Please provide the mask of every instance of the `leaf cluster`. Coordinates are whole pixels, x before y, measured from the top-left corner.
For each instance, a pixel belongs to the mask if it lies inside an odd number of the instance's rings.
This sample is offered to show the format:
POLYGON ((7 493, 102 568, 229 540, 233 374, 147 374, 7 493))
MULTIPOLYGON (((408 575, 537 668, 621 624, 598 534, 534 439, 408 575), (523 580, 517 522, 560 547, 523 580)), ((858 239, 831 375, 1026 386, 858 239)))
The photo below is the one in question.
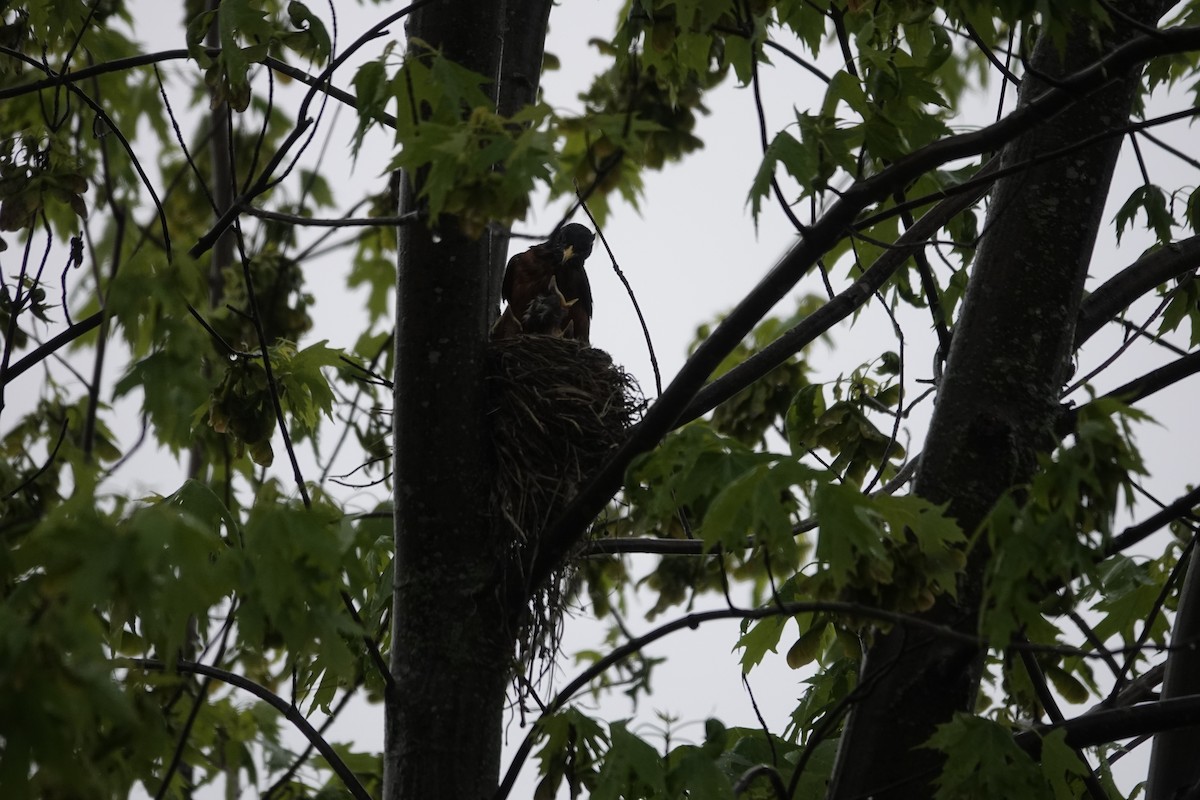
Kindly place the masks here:
MULTIPOLYGON (((641 798, 645 800, 665 800, 684 796, 716 800, 733 796, 735 784, 751 770, 773 762, 795 762, 798 753, 794 744, 756 729, 728 728, 715 718, 704 722, 704 739, 698 743, 674 743, 675 735, 669 724, 659 733, 665 742, 662 751, 630 727, 629 721, 600 722, 571 707, 540 719, 541 748, 538 755, 542 777, 533 796, 539 800, 557 797, 564 788, 570 798, 641 798)), ((816 789, 831 765, 832 754, 828 749, 816 763, 812 779, 800 784, 802 790, 816 789)), ((774 796, 767 779, 752 779, 742 788, 743 796, 766 799, 774 796)))
POLYGON ((225 102, 236 111, 245 111, 252 99, 250 79, 253 65, 262 63, 270 55, 280 55, 281 48, 287 48, 317 63, 325 61, 331 53, 332 43, 323 22, 298 0, 288 0, 286 11, 286 23, 276 8, 278 3, 258 0, 230 0, 217 7, 188 16, 187 41, 189 54, 205 71, 204 81, 210 90, 213 106, 225 102), (215 26, 219 51, 213 55, 205 46, 210 29, 215 26))
POLYGON ((1053 641, 1055 630, 1044 618, 1047 587, 1064 585, 1083 575, 1094 575, 1105 544, 1111 539, 1113 519, 1123 496, 1130 503, 1134 476, 1145 473, 1144 465, 1131 439, 1130 421, 1146 419, 1146 414, 1114 401, 1100 400, 1088 405, 1081 412, 1073 443, 1041 459, 1041 467, 1028 486, 1013 492, 1000 501, 984 523, 983 532, 994 555, 990 560, 985 579, 985 601, 981 632, 997 647, 1003 647, 1018 630, 1040 641, 1053 641))
POLYGON ((550 110, 542 105, 532 105, 507 118, 497 113, 487 90, 488 79, 450 61, 440 53, 415 41, 399 69, 389 76, 383 59, 366 63, 355 75, 354 83, 360 102, 360 122, 355 138, 355 150, 362 146, 363 137, 392 101, 396 104, 395 142, 399 149, 388 169, 404 169, 417 178, 418 194, 428 213, 432 225, 443 215, 455 215, 463 232, 477 237, 491 221, 506 223, 525 217, 530 194, 536 183, 549 181, 548 163, 553 152, 553 138, 544 125, 550 110))
MULTIPOLYGON (((135 781, 153 789, 192 704, 177 702, 191 679, 172 670, 162 674, 145 672, 120 656, 155 657, 168 665, 205 643, 218 646, 223 663, 270 689, 294 676, 296 696, 328 711, 337 691, 364 681, 368 667, 358 638, 369 633, 345 614, 339 595, 353 586, 376 622, 380 613, 375 597, 391 598, 380 578, 390 574, 389 538, 343 520, 342 511, 319 495, 310 509, 282 497, 274 483, 265 483, 244 521, 202 483, 188 481, 173 496, 119 503, 105 512, 88 485, 77 485, 73 495, 24 532, 6 529, 0 645, 0 735, 10 744, 0 756, 0 788, 6 797, 52 796, 64 791, 75 797, 124 796, 135 781), (226 638, 236 624, 237 639, 226 638)), ((254 770, 250 746, 265 740, 279 745, 277 721, 255 706, 235 703, 227 691, 217 691, 200 709, 187 740, 189 762, 200 769, 200 782, 224 773, 232 762, 254 770)))
POLYGON ((1040 800, 1072 800, 1080 795, 1082 788, 1081 778, 1088 773, 1088 768, 1065 742, 1065 731, 1057 731, 1043 737, 1041 759, 1037 761, 1017 745, 1013 738, 1013 731, 983 718, 960 714, 952 721, 941 726, 928 745, 945 753, 948 759, 946 769, 937 780, 936 800, 953 800, 994 795, 1030 797, 1040 800))

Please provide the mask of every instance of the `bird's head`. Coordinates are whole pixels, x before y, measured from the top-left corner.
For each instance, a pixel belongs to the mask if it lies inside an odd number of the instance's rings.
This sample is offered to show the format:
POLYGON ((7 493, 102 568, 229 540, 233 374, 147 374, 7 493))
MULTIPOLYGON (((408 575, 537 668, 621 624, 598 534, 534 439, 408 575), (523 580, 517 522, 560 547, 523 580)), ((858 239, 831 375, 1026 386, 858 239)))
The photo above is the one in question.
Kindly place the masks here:
POLYGON ((593 232, 583 225, 576 223, 570 223, 563 226, 554 236, 553 243, 562 250, 562 263, 575 262, 581 265, 592 252, 594 237, 593 232))

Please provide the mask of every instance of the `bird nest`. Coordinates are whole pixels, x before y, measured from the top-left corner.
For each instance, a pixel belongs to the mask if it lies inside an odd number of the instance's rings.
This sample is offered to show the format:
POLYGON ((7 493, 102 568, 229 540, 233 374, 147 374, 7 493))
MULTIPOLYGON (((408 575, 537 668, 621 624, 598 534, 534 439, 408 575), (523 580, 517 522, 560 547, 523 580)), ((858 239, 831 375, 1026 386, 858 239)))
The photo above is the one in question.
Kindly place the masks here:
POLYGON ((566 505, 581 485, 623 440, 644 404, 634 378, 613 364, 608 354, 570 339, 531 335, 494 341, 489 345, 487 374, 492 438, 496 464, 496 478, 492 497, 495 523, 500 533, 518 549, 530 543, 566 505))
MULTIPOLYGON (((495 460, 495 479, 491 498, 495 533, 509 544, 509 556, 518 564, 527 564, 541 534, 579 490, 583 482, 614 452, 645 405, 635 379, 614 364, 608 354, 574 340, 540 335, 523 335, 491 342, 489 346, 487 374, 491 434, 495 460)), ((521 663, 536 682, 536 662, 554 654, 561 617, 561 572, 544 587, 526 587, 530 607, 518 638, 521 663)))

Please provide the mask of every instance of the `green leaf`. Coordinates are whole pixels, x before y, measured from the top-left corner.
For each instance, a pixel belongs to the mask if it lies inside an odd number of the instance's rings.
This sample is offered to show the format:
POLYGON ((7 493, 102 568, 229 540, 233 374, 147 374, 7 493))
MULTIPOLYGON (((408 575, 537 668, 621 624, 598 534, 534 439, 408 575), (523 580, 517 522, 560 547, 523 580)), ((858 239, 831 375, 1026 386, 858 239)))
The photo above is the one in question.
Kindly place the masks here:
POLYGON ((1053 685, 1055 689, 1064 699, 1073 704, 1080 704, 1086 702, 1090 696, 1088 689, 1074 676, 1060 667, 1053 665, 1049 665, 1044 668, 1045 676, 1053 685))
POLYGON ((194 444, 193 425, 196 410, 203 405, 209 394, 209 383, 200 367, 198 353, 175 342, 167 342, 161 349, 130 365, 126 374, 116 382, 113 392, 114 398, 122 397, 138 389, 143 391, 143 408, 156 429, 160 443, 176 455, 194 444))
POLYGON ((380 121, 391 96, 388 91, 389 85, 385 67, 381 60, 366 61, 359 67, 353 79, 358 115, 358 122, 353 139, 352 152, 357 155, 366 133, 380 121))
POLYGON ((1196 187, 1190 194, 1185 209, 1185 218, 1191 227, 1192 231, 1196 233, 1200 233, 1200 187, 1196 187))
POLYGON ((756 220, 761 210, 763 200, 772 194, 772 180, 777 165, 782 164, 790 175, 804 187, 809 187, 816 181, 818 172, 816 156, 812 149, 805 146, 785 130, 777 133, 767 149, 752 184, 749 197, 752 213, 756 220))
POLYGON ((787 438, 793 455, 800 456, 817 446, 818 424, 826 410, 823 388, 820 384, 810 384, 799 391, 788 409, 786 425, 787 438))
POLYGON ((1088 775, 1090 770, 1080 759, 1076 750, 1067 744, 1065 729, 1060 728, 1050 732, 1042 737, 1041 766, 1044 777, 1051 787, 1055 800, 1074 800, 1079 797, 1083 787, 1081 778, 1088 775))
POLYGON ((960 713, 951 722, 940 725, 925 746, 939 750, 947 756, 945 768, 937 780, 936 800, 971 800, 982 797, 1018 797, 1033 800, 1049 800, 1055 796, 1039 765, 1015 743, 1012 732, 994 721, 960 713))
POLYGON ((744 631, 738 641, 736 647, 742 650, 741 663, 743 672, 747 673, 761 662, 767 652, 775 652, 788 618, 781 615, 767 617, 753 622, 744 631))
POLYGON ((323 62, 330 54, 332 50, 331 40, 322 20, 311 12, 306 5, 296 0, 290 0, 287 7, 287 12, 292 25, 303 30, 306 34, 307 46, 297 48, 300 52, 311 56, 319 62, 323 62))
POLYGON ((820 525, 815 555, 826 567, 837 584, 844 584, 859 570, 861 562, 867 562, 876 580, 889 580, 892 568, 882 528, 872 517, 867 499, 855 488, 840 483, 824 483, 817 488, 814 498, 814 504, 820 525))
POLYGON ((323 414, 331 418, 335 397, 323 369, 341 367, 343 351, 327 347, 325 339, 291 355, 288 347, 277 347, 272 354, 272 362, 285 406, 294 416, 305 431, 315 430, 323 414))
POLYGON ((592 800, 617 800, 624 797, 654 795, 664 795, 666 791, 666 772, 658 752, 649 744, 629 731, 625 722, 617 721, 610 725, 611 746, 605 755, 591 796, 592 800))
POLYGON ((1135 218, 1139 209, 1146 214, 1146 227, 1154 231, 1160 244, 1168 244, 1172 239, 1172 229, 1174 221, 1168 209, 1167 196, 1161 188, 1152 184, 1145 184, 1134 190, 1118 211, 1115 217, 1118 244, 1126 228, 1135 218))
POLYGON ((781 459, 772 463, 762 463, 737 477, 717 494, 702 521, 701 533, 708 549, 721 545, 733 550, 744 547, 746 536, 754 536, 756 545, 766 548, 778 566, 795 567, 802 550, 793 531, 795 505, 793 487, 811 484, 821 473, 791 459, 781 459))
POLYGON ((844 103, 852 110, 864 118, 871 115, 872 111, 869 101, 858 78, 851 75, 845 70, 839 70, 832 78, 827 88, 821 115, 828 117, 836 117, 839 103, 844 103))
MULTIPOLYGON (((697 800, 725 800, 733 796, 733 787, 729 778, 719 767, 714 757, 708 750, 709 743, 714 743, 712 739, 703 749, 690 746, 678 748, 672 754, 673 767, 670 772, 669 781, 672 790, 668 796, 693 798, 697 800)), ((719 748, 715 755, 721 754, 719 748)), ((720 742, 715 742, 719 746, 720 742)))

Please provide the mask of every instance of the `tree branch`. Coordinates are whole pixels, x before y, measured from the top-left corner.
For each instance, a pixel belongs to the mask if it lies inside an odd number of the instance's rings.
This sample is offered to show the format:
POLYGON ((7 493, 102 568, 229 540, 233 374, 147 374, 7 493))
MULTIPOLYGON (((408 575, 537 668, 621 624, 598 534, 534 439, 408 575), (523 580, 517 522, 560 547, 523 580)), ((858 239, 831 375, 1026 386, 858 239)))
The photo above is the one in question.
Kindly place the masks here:
POLYGON ((1075 347, 1080 347, 1121 311, 1143 295, 1169 280, 1200 267, 1200 234, 1172 243, 1143 256, 1102 284, 1083 301, 1076 328, 1075 347))
POLYGON ((1106 393, 1104 397, 1115 398, 1131 405, 1136 403, 1200 371, 1200 351, 1196 351, 1158 368, 1106 393))
POLYGON ((1143 521, 1127 528, 1120 534, 1114 537, 1104 550, 1104 558, 1118 553, 1135 544, 1140 542, 1177 519, 1192 512, 1195 507, 1200 504, 1200 486, 1188 492, 1143 521))
POLYGON ((29 369, 59 349, 75 340, 99 326, 103 316, 103 312, 96 312, 90 316, 72 325, 52 338, 43 343, 6 369, 0 377, 0 386, 5 386, 29 369))
POLYGON ((353 772, 330 745, 295 707, 265 687, 238 674, 197 662, 179 661, 169 664, 158 659, 138 658, 115 659, 112 664, 127 667, 135 667, 143 670, 165 672, 173 670, 210 677, 248 692, 273 707, 300 731, 309 742, 326 760, 356 800, 373 800, 353 772))
POLYGON ((1091 747, 1146 734, 1153 734, 1193 725, 1200 719, 1200 694, 1127 707, 1087 713, 1057 725, 1041 726, 1035 730, 1018 734, 1015 738, 1017 743, 1035 758, 1040 757, 1042 736, 1060 728, 1066 732, 1066 743, 1073 748, 1091 747))

